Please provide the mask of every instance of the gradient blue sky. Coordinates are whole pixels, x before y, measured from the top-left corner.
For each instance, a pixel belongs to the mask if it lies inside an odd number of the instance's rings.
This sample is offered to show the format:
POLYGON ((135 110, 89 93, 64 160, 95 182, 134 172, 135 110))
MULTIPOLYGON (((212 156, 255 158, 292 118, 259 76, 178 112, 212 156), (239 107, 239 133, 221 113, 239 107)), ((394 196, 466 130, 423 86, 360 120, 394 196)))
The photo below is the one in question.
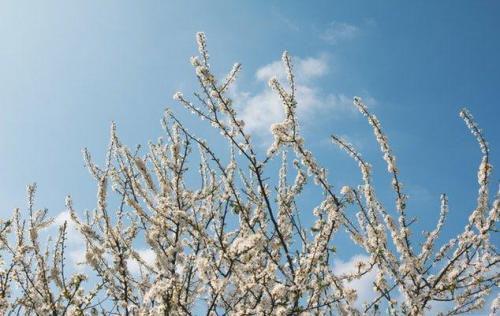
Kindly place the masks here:
MULTIPOLYGON (((236 61, 243 62, 244 71, 238 83, 239 94, 265 95, 265 83, 256 77, 257 71, 279 59, 284 49, 303 60, 320 60, 325 69, 322 73, 305 81, 306 86, 314 88, 313 110, 304 116, 304 129, 311 148, 331 171, 332 182, 337 185, 360 183, 359 175, 354 164, 341 152, 325 141, 330 133, 346 135, 374 165, 379 195, 390 201, 390 183, 369 127, 360 115, 346 108, 343 99, 358 95, 364 96, 383 124, 396 153, 404 182, 411 197, 409 209, 421 219, 416 227, 433 228, 438 215, 439 193, 449 193, 451 218, 444 234, 451 236, 460 230, 474 205, 477 190, 476 171, 480 157, 478 147, 458 116, 459 109, 466 104, 485 131, 492 149, 492 164, 499 167, 500 129, 497 95, 500 90, 500 18, 500 1, 420 1, 416 2, 384 1, 293 1, 79 1, 1 1, 0 6, 0 208, 3 215, 9 214, 14 207, 25 205, 25 185, 35 181, 39 184, 38 205, 48 207, 53 215, 64 210, 64 196, 71 193, 78 209, 92 209, 95 205, 95 185, 84 167, 80 149, 87 146, 98 161, 102 161, 107 143, 110 121, 115 120, 123 142, 132 146, 158 137, 161 133, 159 121, 165 106, 174 105, 171 94, 180 89, 187 95, 194 89, 194 75, 188 60, 195 52, 194 33, 200 30, 207 33, 214 68, 222 74, 236 61)), ((181 114, 187 125, 199 132, 205 131, 187 115, 181 114)), ((497 189, 498 175, 495 171, 491 190, 497 189)), ((262 135, 255 138, 265 143, 262 135)))

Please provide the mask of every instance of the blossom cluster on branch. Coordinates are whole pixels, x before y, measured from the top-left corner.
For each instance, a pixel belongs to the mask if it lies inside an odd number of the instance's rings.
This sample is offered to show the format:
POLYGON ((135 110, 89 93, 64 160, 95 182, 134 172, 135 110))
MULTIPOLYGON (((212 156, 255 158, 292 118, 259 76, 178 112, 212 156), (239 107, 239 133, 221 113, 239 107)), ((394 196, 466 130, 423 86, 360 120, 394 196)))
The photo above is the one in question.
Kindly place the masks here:
MULTIPOLYGON (((39 233, 52 224, 46 210, 36 211, 33 203, 35 186, 28 188, 28 216, 23 217, 18 209, 11 219, 0 223, 0 313, 35 315, 309 315, 424 315, 435 302, 450 302, 449 309, 442 315, 455 315, 484 309, 485 301, 499 283, 499 257, 491 237, 497 230, 500 201, 498 192, 491 202, 488 188, 491 169, 488 145, 470 113, 464 109, 460 114, 477 140, 483 155, 477 175, 479 187, 477 204, 461 234, 437 246, 449 210, 447 196, 442 194, 438 223, 421 241, 411 233, 413 221, 407 214, 407 199, 393 152, 379 120, 368 109, 360 98, 354 98, 354 106, 365 116, 372 128, 391 178, 395 198, 394 205, 383 205, 372 183, 372 167, 352 145, 340 137, 332 136, 332 141, 346 151, 360 167, 361 179, 360 186, 334 188, 327 171, 308 147, 301 133, 296 113, 297 106, 295 80, 291 57, 286 51, 281 58, 287 75, 287 84, 271 78, 269 85, 280 98, 284 113, 284 120, 271 126, 273 141, 266 153, 259 152, 231 100, 229 90, 241 69, 241 64, 235 64, 224 79, 218 80, 212 71, 204 33, 197 33, 199 55, 191 59, 200 88, 192 101, 179 92, 173 96, 185 108, 220 132, 227 145, 228 154, 224 155, 206 140, 194 133, 168 109, 162 121, 166 136, 150 144, 146 153, 128 147, 121 142, 113 124, 107 156, 103 166, 97 166, 88 151, 83 151, 86 165, 97 183, 97 206, 82 217, 74 208, 70 196, 66 201, 67 211, 86 244, 84 266, 94 274, 70 273, 65 258, 67 223, 61 226, 57 238, 45 244, 40 242, 39 233), (348 273, 339 273, 333 264, 337 250, 333 240, 337 234, 347 234, 367 258, 356 263, 348 273), (351 283, 373 272, 377 275, 372 285, 375 296, 361 307, 356 304, 358 293, 351 283), (306 186, 321 193, 322 200, 311 209, 300 207, 298 202, 306 186), (154 254, 154 260, 146 260, 139 251, 145 247, 154 254), (192 169, 197 169, 199 178, 194 186, 192 169), (357 210, 354 217, 348 208, 357 210), (138 268, 131 270, 132 261, 138 268)), ((496 297, 491 306, 492 315, 500 310, 500 298, 496 297)))

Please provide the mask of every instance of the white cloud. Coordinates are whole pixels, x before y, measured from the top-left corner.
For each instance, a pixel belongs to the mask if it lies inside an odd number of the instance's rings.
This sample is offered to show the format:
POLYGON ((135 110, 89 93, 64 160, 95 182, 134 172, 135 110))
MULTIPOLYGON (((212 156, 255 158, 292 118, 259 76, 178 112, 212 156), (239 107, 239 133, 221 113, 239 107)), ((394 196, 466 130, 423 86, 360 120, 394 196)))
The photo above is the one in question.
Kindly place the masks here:
MULTIPOLYGON (((63 225, 66 220, 67 224, 67 228, 66 251, 69 265, 71 268, 81 272, 89 268, 79 263, 85 263, 85 252, 86 252, 84 239, 82 235, 77 229, 75 224, 71 219, 69 211, 63 211, 56 216, 52 225, 49 231, 57 231, 59 227, 63 225)), ((149 264, 153 264, 156 256, 153 250, 144 248, 137 250, 138 253, 145 262, 149 264)), ((139 274, 139 265, 137 261, 131 258, 128 262, 128 267, 132 273, 139 274)))
MULTIPOLYGON (((155 260, 156 256, 155 252, 153 250, 149 248, 142 249, 136 250, 139 255, 142 259, 145 262, 150 265, 153 265, 155 260)), ((138 275, 140 272, 139 264, 136 260, 131 258, 127 263, 128 268, 132 274, 134 274, 138 275)))
MULTIPOLYGON (((297 114, 302 124, 307 124, 316 118, 321 110, 327 110, 327 115, 331 115, 332 110, 340 111, 353 111, 352 98, 344 94, 324 94, 314 81, 323 77, 328 74, 329 69, 328 60, 328 56, 323 55, 318 57, 296 58, 293 59, 294 69, 294 74, 296 78, 296 84, 297 114)), ((268 133, 271 125, 282 120, 284 115, 284 111, 279 98, 275 92, 270 89, 267 85, 267 81, 275 76, 282 83, 286 82, 286 73, 281 61, 276 61, 257 69, 255 76, 257 82, 266 84, 262 89, 253 95, 245 91, 240 91, 236 85, 231 91, 232 95, 239 107, 240 117, 245 121, 247 130, 251 133, 262 135, 268 133)))
MULTIPOLYGON (((294 73, 298 82, 306 83, 313 79, 321 77, 327 74, 329 69, 327 62, 327 55, 323 55, 317 58, 311 57, 303 59, 298 57, 293 59, 293 63, 294 73)), ((256 73, 257 80, 266 82, 273 77, 275 77, 282 81, 286 80, 286 73, 282 63, 282 61, 275 61, 258 69, 256 73)))
POLYGON ((61 212, 54 218, 54 222, 49 228, 48 233, 52 235, 52 236, 56 236, 59 229, 65 222, 67 223, 66 232, 66 242, 65 240, 67 259, 67 266, 72 269, 82 272, 84 268, 80 263, 85 262, 85 241, 83 236, 77 229, 75 223, 71 219, 70 212, 66 210, 61 212))
POLYGON ((321 39, 331 44, 335 44, 342 40, 346 40, 351 39, 357 36, 359 32, 359 28, 356 26, 348 23, 332 21, 328 26, 320 35, 321 39))
MULTIPOLYGON (((359 279, 346 284, 350 287, 356 290, 358 297, 355 304, 355 308, 361 308, 365 302, 371 302, 377 297, 377 293, 373 289, 373 283, 376 277, 377 270, 376 268, 371 271, 359 279)), ((334 261, 333 266, 334 271, 336 275, 337 275, 355 272, 356 263, 361 261, 366 262, 369 258, 364 255, 355 255, 347 261, 338 260, 334 261)))
MULTIPOLYGON (((67 228, 66 251, 68 261, 67 263, 70 268, 80 272, 86 272, 90 273, 89 267, 80 263, 85 263, 85 257, 86 247, 84 239, 81 233, 77 229, 75 224, 71 219, 69 211, 63 211, 54 218, 54 222, 49 228, 49 233, 54 234, 65 221, 67 222, 67 228)), ((136 251, 147 264, 154 264, 156 256, 153 250, 148 248, 137 249, 136 251)), ((139 265, 137 261, 131 258, 128 262, 128 267, 133 274, 140 274, 139 265)), ((107 260, 111 260, 110 256, 107 260)))
MULTIPOLYGON (((356 290, 359 298, 356 300, 355 307, 359 309, 363 307, 363 303, 367 302, 370 303, 380 295, 373 290, 373 284, 375 280, 378 269, 374 268, 371 272, 367 274, 358 280, 355 280, 346 284, 350 287, 356 290)), ((354 255, 348 261, 336 260, 333 263, 333 270, 337 276, 338 275, 355 272, 356 263, 361 261, 365 262, 369 259, 367 255, 359 255, 354 255)), ((453 307, 453 302, 448 302, 432 301, 428 306, 426 314, 437 315, 441 313, 447 314, 453 307)), ((492 302, 496 295, 494 291, 487 299, 487 303, 482 311, 470 314, 473 315, 486 315, 492 302)), ((397 287, 391 293, 393 299, 398 302, 399 307, 404 301, 404 297, 397 287)))
POLYGON ((246 94, 240 94, 236 99, 240 99, 238 103, 243 105, 241 111, 241 117, 245 122, 245 127, 249 132, 264 133, 268 131, 270 125, 281 120, 283 116, 283 112, 279 98, 272 90, 266 90, 254 96, 250 97, 246 94))
POLYGON ((83 237, 80 233, 76 228, 75 224, 71 219, 70 212, 68 211, 63 211, 57 215, 54 219, 54 224, 58 227, 62 226, 66 221, 67 225, 67 235, 66 244, 69 245, 83 245, 84 243, 83 237))

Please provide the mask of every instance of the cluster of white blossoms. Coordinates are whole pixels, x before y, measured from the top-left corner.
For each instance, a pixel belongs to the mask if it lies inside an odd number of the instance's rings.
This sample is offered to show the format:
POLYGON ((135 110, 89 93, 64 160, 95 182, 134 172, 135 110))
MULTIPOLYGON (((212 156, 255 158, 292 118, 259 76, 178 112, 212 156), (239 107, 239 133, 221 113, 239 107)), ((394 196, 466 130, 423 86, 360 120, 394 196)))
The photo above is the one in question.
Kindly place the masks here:
MULTIPOLYGON (((205 35, 197 33, 199 56, 190 58, 200 85, 194 103, 178 91, 173 98, 220 133, 228 146, 213 146, 192 132, 168 109, 162 121, 166 136, 150 143, 145 154, 121 144, 113 124, 110 144, 104 166, 95 165, 89 152, 83 151, 86 165, 97 183, 97 207, 83 216, 75 211, 69 196, 65 204, 73 222, 86 244, 83 266, 92 274, 70 274, 65 263, 67 223, 61 227, 57 240, 48 242, 45 250, 39 236, 41 231, 52 223, 45 211, 35 211, 33 207, 34 186, 29 186, 29 216, 25 219, 18 210, 11 219, 0 223, 0 314, 53 315, 256 315, 423 315, 437 302, 449 302, 449 309, 442 315, 452 315, 481 310, 499 281, 499 257, 491 238, 496 231, 500 203, 498 194, 491 203, 488 188, 491 169, 488 146, 470 113, 464 110, 461 115, 479 143, 483 154, 478 173, 479 192, 476 206, 462 232, 450 241, 441 241, 439 237, 449 210, 447 196, 442 194, 437 226, 421 239, 412 235, 406 211, 407 198, 400 182, 395 157, 379 121, 357 97, 354 103, 371 125, 392 179, 396 204, 385 207, 378 198, 372 180, 371 165, 345 140, 332 135, 333 141, 347 152, 360 167, 361 184, 334 189, 326 170, 308 148, 299 128, 296 112, 296 89, 291 57, 285 52, 282 58, 288 81, 286 85, 273 78, 268 84, 280 97, 284 113, 283 121, 272 125, 273 143, 264 155, 256 149, 228 94, 241 68, 240 64, 235 64, 223 80, 219 81, 211 69, 205 35), (347 234, 363 256, 348 272, 338 272, 333 262, 338 256, 334 242, 338 234, 347 234), (372 273, 375 277, 371 286, 375 295, 360 307, 358 294, 352 283, 372 273), (306 186, 309 192, 316 190, 323 199, 309 209, 304 204, 306 186), (199 180, 195 183, 193 166, 198 166, 199 180), (152 254, 148 259, 143 256, 144 248, 152 254), (193 158, 193 147, 200 153, 193 158), (280 168, 274 167, 281 156, 280 168)), ((492 316, 498 313, 500 300, 497 296, 490 308, 492 316)))
POLYGON ((83 284, 88 279, 86 275, 79 273, 68 273, 65 260, 65 252, 68 226, 66 222, 59 227, 59 232, 54 240, 50 239, 46 242, 41 242, 40 234, 53 224, 53 219, 47 217, 47 209, 35 210, 34 201, 36 186, 31 184, 27 189, 28 195, 28 216, 23 216, 24 211, 16 209, 11 219, 0 222, 0 315, 82 315, 95 313, 95 300, 100 288, 84 289, 83 284))

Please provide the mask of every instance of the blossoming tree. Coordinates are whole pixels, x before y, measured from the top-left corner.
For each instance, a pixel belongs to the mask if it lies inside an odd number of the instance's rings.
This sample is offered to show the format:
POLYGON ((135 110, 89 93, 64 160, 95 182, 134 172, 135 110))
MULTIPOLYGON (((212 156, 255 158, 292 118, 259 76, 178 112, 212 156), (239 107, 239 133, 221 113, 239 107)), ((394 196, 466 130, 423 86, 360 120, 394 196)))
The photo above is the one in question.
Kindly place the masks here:
MULTIPOLYGON (((488 145, 469 111, 464 110, 459 113, 479 143, 483 155, 478 172, 479 191, 476 205, 460 235, 437 246, 437 241, 448 213, 448 198, 442 194, 439 219, 434 229, 421 240, 412 235, 410 228, 413 222, 406 213, 407 198, 401 183, 395 157, 379 121, 357 97, 353 103, 365 117, 372 128, 391 177, 395 198, 395 205, 382 205, 372 184, 370 164, 345 140, 332 135, 332 141, 346 151, 360 167, 361 184, 357 187, 334 188, 325 169, 307 147, 298 125, 295 81, 291 57, 285 52, 282 59, 288 78, 287 86, 273 78, 268 84, 280 96, 285 120, 272 126, 273 143, 265 154, 257 151, 227 92, 241 68, 237 63, 223 80, 217 80, 210 67, 204 33, 196 35, 200 55, 191 59, 200 87, 192 102, 178 92, 173 98, 199 118, 211 124, 226 140, 229 154, 224 156, 209 143, 189 130, 173 113, 167 110, 162 121, 167 137, 149 145, 149 150, 143 155, 121 143, 113 125, 108 153, 104 166, 95 165, 88 152, 84 151, 86 165, 97 182, 97 207, 82 218, 78 216, 68 196, 66 203, 72 221, 85 240, 86 248, 84 264, 93 274, 72 273, 65 262, 67 223, 61 226, 58 236, 46 244, 40 242, 39 233, 52 223, 46 212, 34 209, 34 185, 28 188, 28 217, 24 218, 18 209, 12 218, 0 224, 0 314, 55 315, 226 315, 360 315, 364 314, 421 315, 429 311, 434 302, 450 302, 446 315, 455 315, 484 309, 485 300, 499 283, 499 256, 490 237, 496 233, 500 202, 497 195, 491 203, 488 190, 488 181, 491 171, 488 145), (367 258, 356 263, 348 273, 339 273, 332 263, 336 250, 332 239, 338 234, 347 234, 367 258), (350 283, 369 273, 377 274, 372 286, 375 295, 361 307, 355 304, 357 293, 350 283), (302 209, 297 202, 306 185, 322 193, 322 201, 311 209, 302 209), (154 253, 154 260, 147 260, 137 250, 145 245, 154 253), (194 186, 190 169, 199 169, 199 184, 194 186), (357 210, 354 217, 346 208, 357 210), (130 269, 133 261, 139 269, 130 269), (280 161, 278 169, 272 162, 280 161)), ((500 300, 497 296, 490 308, 492 315, 499 311, 500 300)))

